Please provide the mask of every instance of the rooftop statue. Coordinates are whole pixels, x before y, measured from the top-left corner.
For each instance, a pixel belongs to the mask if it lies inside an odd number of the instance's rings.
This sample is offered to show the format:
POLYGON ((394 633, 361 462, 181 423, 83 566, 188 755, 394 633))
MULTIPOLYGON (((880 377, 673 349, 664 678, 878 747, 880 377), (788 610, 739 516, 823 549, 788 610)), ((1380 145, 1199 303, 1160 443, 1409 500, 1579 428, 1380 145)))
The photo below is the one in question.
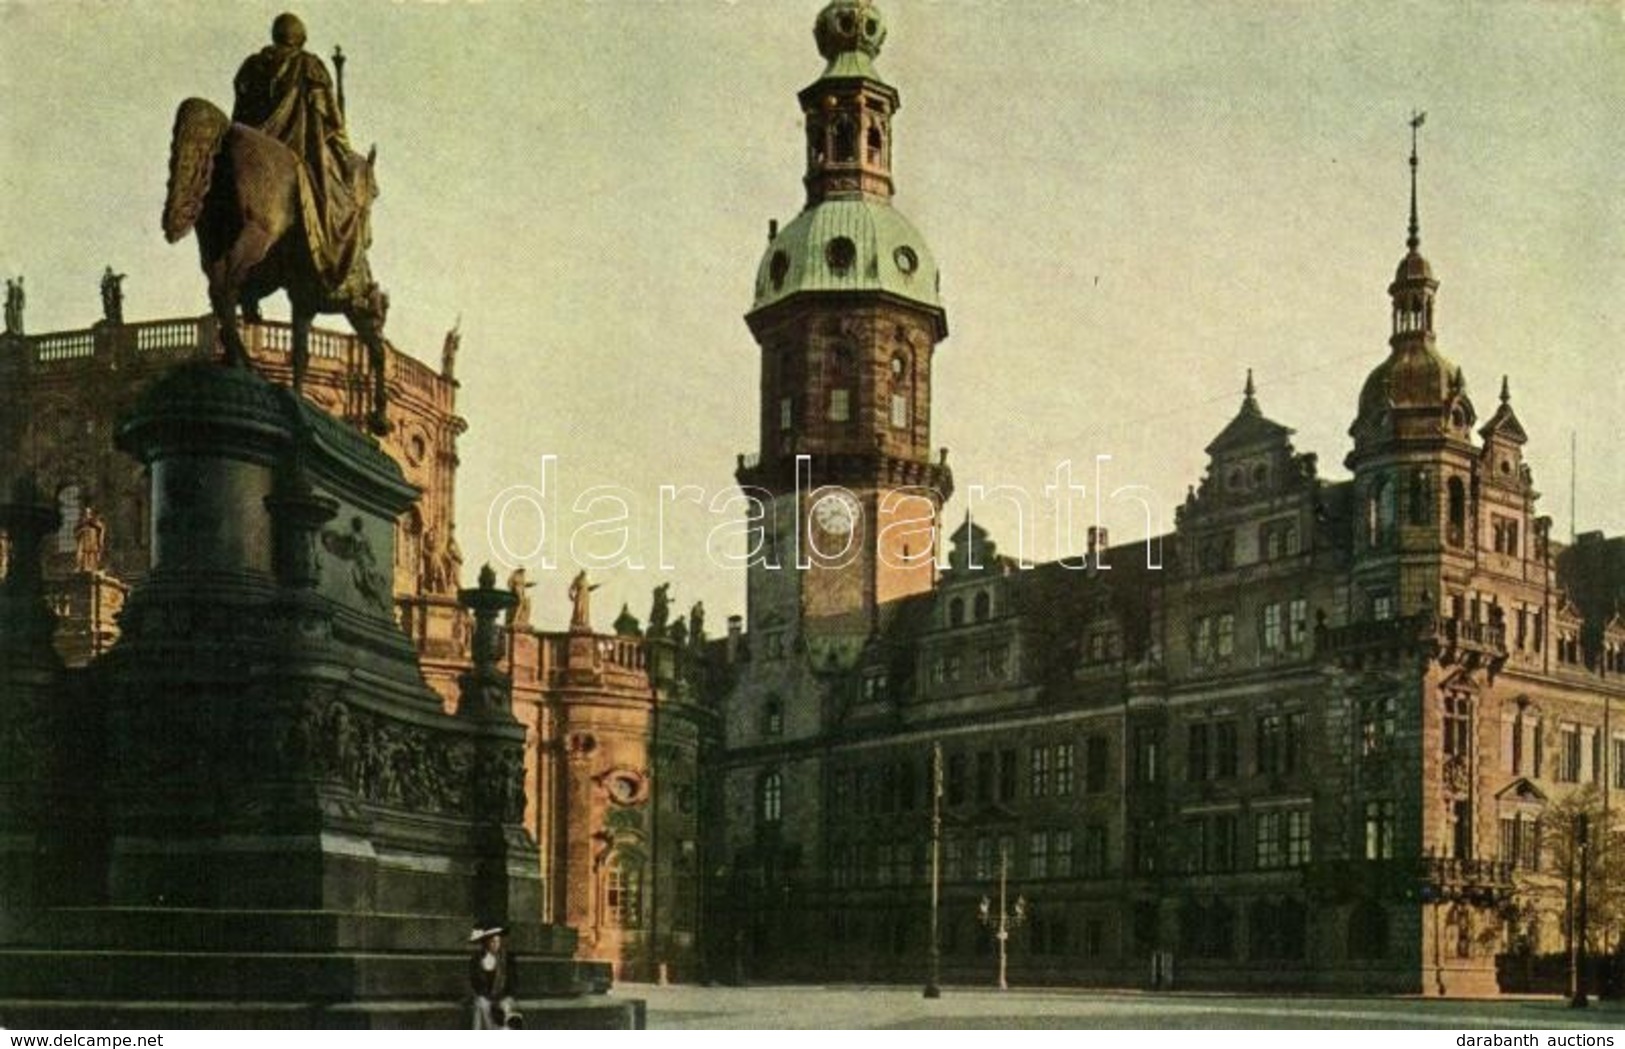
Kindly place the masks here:
POLYGON ((163 218, 165 237, 173 243, 195 229, 212 309, 219 322, 228 364, 246 368, 248 361, 236 314, 257 320, 259 300, 279 290, 286 291, 293 309, 294 388, 301 391, 308 361, 308 330, 317 313, 342 313, 368 350, 373 382, 369 427, 376 433, 387 432, 383 330, 389 300, 372 276, 365 252, 370 244, 370 207, 378 192, 374 174, 376 149, 363 158, 350 150, 342 107, 342 84, 337 91, 322 59, 304 50, 305 26, 295 15, 282 14, 272 23, 272 43, 244 61, 235 81, 236 101, 231 119, 206 99, 188 98, 179 107, 172 136, 169 187, 163 218))

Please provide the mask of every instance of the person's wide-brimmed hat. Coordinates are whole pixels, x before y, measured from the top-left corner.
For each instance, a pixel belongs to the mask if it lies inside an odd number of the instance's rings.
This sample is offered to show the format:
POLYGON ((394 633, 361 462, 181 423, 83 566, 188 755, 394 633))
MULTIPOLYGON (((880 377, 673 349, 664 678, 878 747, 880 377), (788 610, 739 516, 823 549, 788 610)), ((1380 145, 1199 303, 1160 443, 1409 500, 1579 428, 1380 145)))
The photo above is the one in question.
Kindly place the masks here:
POLYGON ((491 936, 507 933, 506 927, 499 925, 482 927, 477 924, 470 934, 468 942, 473 943, 482 941, 491 936))

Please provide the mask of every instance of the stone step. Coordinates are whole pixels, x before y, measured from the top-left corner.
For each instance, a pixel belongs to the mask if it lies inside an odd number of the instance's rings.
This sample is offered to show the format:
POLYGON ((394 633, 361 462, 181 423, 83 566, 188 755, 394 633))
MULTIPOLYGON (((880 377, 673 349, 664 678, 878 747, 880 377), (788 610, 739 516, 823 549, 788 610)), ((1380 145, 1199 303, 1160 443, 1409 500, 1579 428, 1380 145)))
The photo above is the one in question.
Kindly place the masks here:
MULTIPOLYGON (((230 951, 75 950, 0 948, 0 996, 11 999, 79 998, 96 1001, 116 994, 121 1000, 211 1002, 242 1000, 300 1003, 364 1002, 370 999, 455 1000, 466 994, 468 955, 462 952, 322 953, 230 951)), ((564 959, 518 956, 518 985, 526 995, 565 997, 608 989, 601 967, 564 959)))
MULTIPOLYGON (((225 1002, 85 1000, 54 998, 0 998, 0 1027, 27 1030, 176 1029, 467 1029, 470 1025, 470 1006, 462 1000, 392 1000, 353 1003, 323 1004, 246 1000, 225 1002)), ((520 1001, 528 1029, 642 1029, 647 1025, 643 999, 589 998, 584 999, 520 1001)))
MULTIPOLYGON (((336 911, 236 910, 89 907, 62 908, 12 915, 0 921, 0 944, 17 947, 94 950, 111 945, 141 945, 142 949, 198 952, 239 950, 248 945, 274 944, 291 952, 318 952, 330 950, 391 951, 467 950, 468 921, 449 917, 402 914, 360 915, 336 911)), ((517 925, 510 931, 509 944, 517 954, 567 959, 573 955, 577 940, 572 930, 558 926, 517 925)))

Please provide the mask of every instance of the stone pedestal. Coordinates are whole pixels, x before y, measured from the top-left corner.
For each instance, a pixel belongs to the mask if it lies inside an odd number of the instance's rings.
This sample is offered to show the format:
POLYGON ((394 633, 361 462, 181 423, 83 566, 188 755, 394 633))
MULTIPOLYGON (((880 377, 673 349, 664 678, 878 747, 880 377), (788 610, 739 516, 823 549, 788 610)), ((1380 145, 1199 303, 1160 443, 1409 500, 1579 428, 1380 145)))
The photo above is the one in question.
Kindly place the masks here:
POLYGON ((64 668, 51 644, 56 621, 45 599, 39 559, 40 545, 59 523, 58 513, 28 480, 19 480, 0 507, 0 528, 7 536, 6 574, 0 580, 0 944, 16 929, 22 909, 37 906, 47 884, 46 837, 52 806, 52 762, 58 750, 54 739, 60 732, 55 701, 63 686, 64 668))
MULTIPOLYGON (((507 922, 525 994, 576 993, 594 976, 573 963, 574 933, 539 925, 537 852, 523 831, 523 728, 510 716, 450 716, 422 678, 413 647, 394 621, 391 577, 395 519, 417 496, 396 465, 370 440, 249 372, 202 363, 179 366, 149 389, 119 429, 119 445, 150 469, 154 541, 151 570, 127 598, 118 642, 56 695, 77 728, 45 749, 67 760, 50 845, 55 875, 41 904, 14 918, 0 950, 0 1010, 13 1025, 56 1014, 19 1011, 18 999, 119 998, 127 1009, 164 1001, 164 1026, 362 1026, 440 1022, 466 998, 467 929, 481 919, 507 922)), ((81 1011, 73 1026, 95 1026, 81 1011)))

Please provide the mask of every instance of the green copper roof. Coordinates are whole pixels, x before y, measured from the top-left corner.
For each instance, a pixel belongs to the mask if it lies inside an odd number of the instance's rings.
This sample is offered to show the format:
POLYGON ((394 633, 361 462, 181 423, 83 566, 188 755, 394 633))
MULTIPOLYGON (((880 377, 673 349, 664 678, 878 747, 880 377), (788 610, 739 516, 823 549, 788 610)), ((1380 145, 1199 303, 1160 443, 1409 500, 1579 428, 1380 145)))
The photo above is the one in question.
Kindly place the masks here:
POLYGON ((826 68, 820 76, 819 80, 858 78, 881 80, 870 56, 862 51, 852 51, 839 54, 830 60, 826 68))
POLYGON ((761 309, 802 292, 882 291, 940 310, 939 275, 935 259, 918 230, 891 205, 867 199, 828 199, 803 211, 771 240, 758 268, 753 309, 761 309))

